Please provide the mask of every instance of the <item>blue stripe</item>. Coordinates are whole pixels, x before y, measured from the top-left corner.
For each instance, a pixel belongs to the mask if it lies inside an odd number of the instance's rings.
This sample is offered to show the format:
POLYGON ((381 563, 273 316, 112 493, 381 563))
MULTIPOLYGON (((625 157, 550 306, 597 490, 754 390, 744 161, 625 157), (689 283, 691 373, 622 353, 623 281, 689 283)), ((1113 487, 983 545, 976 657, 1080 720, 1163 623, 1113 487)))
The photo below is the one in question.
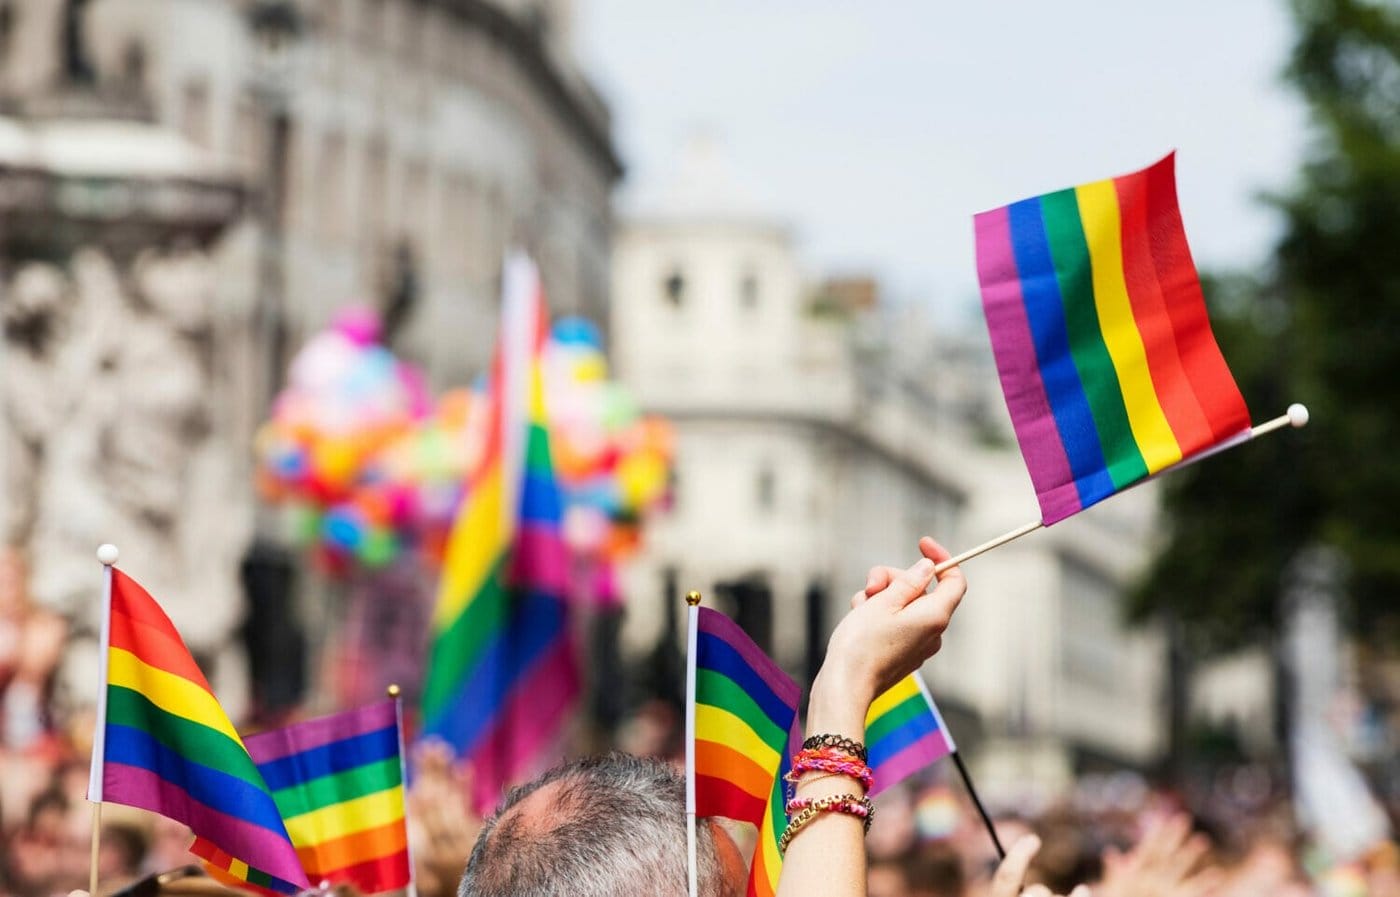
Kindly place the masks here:
POLYGON ((1072 357, 1059 282, 1055 271, 1039 198, 1031 198, 1008 206, 1011 240, 1021 284, 1023 299, 1035 347, 1037 362, 1060 437, 1065 449, 1082 505, 1086 507, 1112 494, 1115 488, 1107 470, 1101 443, 1083 385, 1072 357))
POLYGON ((456 748, 461 756, 470 756, 485 731, 502 710, 513 686, 528 673, 558 640, 568 637, 564 603, 554 595, 541 592, 530 592, 519 598, 507 627, 493 638, 474 668, 466 672, 462 683, 434 717, 425 720, 424 734, 438 736, 456 748))
POLYGON ((868 746, 869 766, 875 769, 893 757, 900 751, 927 735, 939 731, 936 722, 931 713, 921 713, 891 731, 874 743, 868 746))
POLYGON ((258 764, 258 768, 270 790, 275 791, 309 782, 319 778, 387 759, 398 755, 398 736, 396 724, 385 728, 365 733, 294 754, 258 764))
POLYGON ((520 504, 520 516, 523 522, 548 523, 558 524, 563 516, 561 493, 557 481, 552 475, 545 475, 535 472, 527 472, 524 478, 520 504))
POLYGON ((786 728, 785 721, 791 721, 796 709, 785 702, 773 692, 757 672, 750 667, 733 647, 721 637, 701 630, 697 635, 696 662, 697 669, 711 670, 728 678, 753 699, 763 713, 780 729, 786 728))
POLYGON ((194 762, 162 744, 150 733, 140 729, 109 722, 106 727, 105 756, 106 761, 144 768, 189 794, 192 799, 224 814, 242 819, 285 837, 282 819, 270 794, 236 776, 194 762))

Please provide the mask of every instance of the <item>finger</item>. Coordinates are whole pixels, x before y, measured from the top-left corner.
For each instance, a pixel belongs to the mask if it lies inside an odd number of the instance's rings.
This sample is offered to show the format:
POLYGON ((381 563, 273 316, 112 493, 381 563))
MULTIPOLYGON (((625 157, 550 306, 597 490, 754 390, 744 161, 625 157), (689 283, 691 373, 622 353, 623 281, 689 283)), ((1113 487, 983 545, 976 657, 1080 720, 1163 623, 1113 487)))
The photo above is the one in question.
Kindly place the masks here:
POLYGON ((1067 897, 1091 897, 1091 892, 1088 886, 1083 884, 1080 884, 1073 889, 1067 897))
POLYGON ((1175 882, 1185 879, 1198 865, 1209 849, 1209 840, 1202 834, 1198 833, 1189 837, 1184 844, 1170 857, 1167 870, 1171 881, 1175 882))
POLYGON ((858 591, 850 598, 850 607, 853 610, 866 602, 867 596, 864 591, 858 591))
POLYGON ((1022 897, 1056 897, 1044 884, 1035 884, 1026 889, 1022 893, 1022 897))
POLYGON ((885 565, 877 565, 869 571, 864 593, 868 598, 887 588, 890 584, 902 571, 898 568, 885 565))
POLYGON ((924 594, 934 579, 933 571, 934 563, 925 558, 920 560, 906 570, 898 571, 887 588, 876 595, 870 600, 880 600, 895 609, 903 608, 915 599, 924 594))
POLYGON ((988 893, 988 897, 1017 897, 1031 861, 1040 848, 1041 840, 1033 834, 1020 838, 1012 847, 998 867, 993 877, 988 893))

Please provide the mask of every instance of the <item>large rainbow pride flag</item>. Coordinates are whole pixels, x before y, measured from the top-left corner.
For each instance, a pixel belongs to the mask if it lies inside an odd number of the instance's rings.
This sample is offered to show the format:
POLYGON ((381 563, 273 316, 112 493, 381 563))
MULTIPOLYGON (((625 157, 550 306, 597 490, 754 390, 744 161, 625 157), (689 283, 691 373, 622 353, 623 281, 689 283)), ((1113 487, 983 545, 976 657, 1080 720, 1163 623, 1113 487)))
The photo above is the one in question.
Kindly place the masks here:
MULTIPOLYGON (((406 830, 401 729, 397 699, 392 699, 246 737, 245 745, 271 791, 308 878, 314 883, 348 884, 364 895, 409 887, 412 877, 406 830)), ((212 875, 225 883, 242 886, 250 880, 249 870, 200 838, 190 850, 210 862, 212 875)))
POLYGON ((1151 475, 1226 442, 1247 437, 1251 424, 1249 411, 1215 341, 1178 207, 1173 154, 1141 171, 1034 197, 975 216, 977 263, 984 307, 1000 379, 1019 443, 1040 502, 1043 524, 1055 523, 1151 475))
POLYGON ((693 738, 687 772, 688 810, 698 816, 720 816, 753 824, 760 829, 747 889, 748 897, 773 897, 783 861, 777 842, 787 824, 784 779, 801 741, 796 726, 801 689, 728 616, 708 608, 697 607, 692 621, 688 661, 692 666, 694 689, 691 697, 693 738))
POLYGON ((310 886, 269 788, 171 621, 144 588, 117 569, 108 568, 110 597, 104 613, 104 680, 100 694, 88 799, 125 804, 158 813, 188 826, 201 840, 227 855, 240 870, 255 869, 248 877, 262 887, 290 894, 310 886))
POLYGON ((529 774, 542 760, 580 693, 580 674, 568 622, 568 557, 562 534, 562 495, 553 471, 544 407, 541 355, 549 324, 538 268, 525 255, 515 253, 504 265, 501 333, 491 377, 492 419, 483 469, 473 482, 449 536, 431 629, 432 640, 422 702, 423 734, 444 738, 474 767, 474 807, 484 815, 496 804, 505 785, 529 774))
POLYGON ((920 675, 916 670, 874 701, 867 714, 865 738, 869 763, 875 782, 869 793, 872 797, 902 781, 914 773, 953 753, 957 747, 920 675))

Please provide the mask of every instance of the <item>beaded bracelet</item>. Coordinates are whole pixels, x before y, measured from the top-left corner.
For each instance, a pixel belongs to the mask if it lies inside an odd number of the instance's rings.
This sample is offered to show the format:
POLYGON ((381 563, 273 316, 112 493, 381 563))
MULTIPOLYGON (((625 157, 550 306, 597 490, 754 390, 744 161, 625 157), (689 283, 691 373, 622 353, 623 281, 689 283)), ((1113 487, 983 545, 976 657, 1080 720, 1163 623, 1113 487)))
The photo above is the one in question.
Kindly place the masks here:
POLYGON ((836 748, 844 751, 863 762, 868 762, 867 748, 862 743, 846 737, 833 734, 819 734, 807 738, 802 744, 803 750, 810 750, 825 747, 836 748))
POLYGON ((843 794, 803 802, 803 808, 791 819, 780 837, 778 846, 780 853, 785 853, 789 844, 798 833, 824 812, 838 812, 862 818, 867 832, 873 817, 873 808, 867 798, 858 798, 852 794, 843 794))
POLYGON ((873 775, 868 765, 861 761, 852 759, 847 753, 830 748, 804 749, 794 757, 791 770, 786 777, 787 781, 796 784, 804 773, 815 771, 840 774, 856 779, 868 792, 874 785, 873 775))
POLYGON ((847 793, 823 798, 796 797, 788 801, 785 808, 789 816, 810 808, 834 810, 856 816, 864 820, 867 833, 874 816, 874 806, 869 798, 847 793))

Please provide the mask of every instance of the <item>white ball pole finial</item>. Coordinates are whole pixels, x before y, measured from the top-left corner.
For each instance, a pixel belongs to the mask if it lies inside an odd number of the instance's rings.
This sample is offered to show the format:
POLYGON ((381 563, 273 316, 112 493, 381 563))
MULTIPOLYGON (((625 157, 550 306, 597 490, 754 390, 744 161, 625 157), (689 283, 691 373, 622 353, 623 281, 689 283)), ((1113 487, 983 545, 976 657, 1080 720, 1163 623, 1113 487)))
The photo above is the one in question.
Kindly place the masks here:
POLYGON ((109 567, 115 565, 119 558, 119 551, 116 546, 109 543, 100 546, 97 551, 97 559, 104 565, 109 567))
POLYGON ((1305 426, 1309 423, 1310 417, 1310 413, 1306 406, 1300 403, 1294 403, 1289 406, 1287 410, 1287 415, 1290 425, 1295 428, 1300 428, 1305 426))

